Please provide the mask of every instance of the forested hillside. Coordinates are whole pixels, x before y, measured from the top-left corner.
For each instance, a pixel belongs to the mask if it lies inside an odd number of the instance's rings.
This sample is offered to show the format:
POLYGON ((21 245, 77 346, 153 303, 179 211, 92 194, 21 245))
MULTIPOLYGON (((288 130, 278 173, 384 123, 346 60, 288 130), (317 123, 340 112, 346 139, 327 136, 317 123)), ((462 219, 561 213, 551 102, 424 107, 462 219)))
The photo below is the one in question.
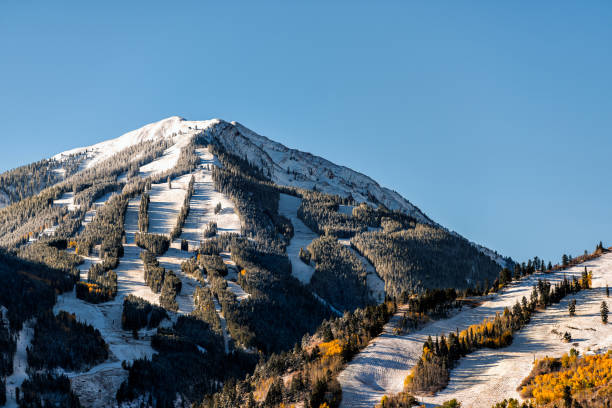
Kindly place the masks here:
POLYGON ((56 402, 60 406, 154 406, 269 407, 305 403, 307 407, 338 406, 343 396, 337 377, 347 363, 375 337, 404 302, 411 311, 404 316, 405 327, 416 327, 435 317, 445 316, 467 293, 481 293, 500 277, 500 265, 467 240, 439 226, 401 196, 380 186, 368 177, 308 154, 281 147, 237 124, 218 120, 193 122, 173 117, 97 145, 78 149, 0 175, 0 190, 10 204, 0 210, 0 308, 2 315, 0 330, 0 401, 24 407, 56 402), (281 194, 290 205, 280 208, 281 194), (104 397, 93 397, 100 389, 104 397))

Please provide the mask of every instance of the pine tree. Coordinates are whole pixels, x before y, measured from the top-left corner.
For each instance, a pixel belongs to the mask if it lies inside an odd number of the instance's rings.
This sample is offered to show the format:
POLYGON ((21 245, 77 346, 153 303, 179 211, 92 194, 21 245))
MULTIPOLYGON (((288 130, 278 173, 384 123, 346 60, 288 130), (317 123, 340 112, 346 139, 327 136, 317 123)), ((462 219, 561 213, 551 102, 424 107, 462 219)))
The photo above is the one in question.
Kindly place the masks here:
POLYGON ((607 304, 605 301, 602 301, 600 309, 602 323, 607 324, 608 320, 608 312, 609 312, 607 304))
POLYGON ((570 317, 571 316, 575 316, 576 301, 577 300, 573 299, 571 300, 570 300, 568 308, 570 317))
POLYGON ((565 254, 563 254, 562 259, 562 266, 567 266, 568 264, 568 256, 565 254))

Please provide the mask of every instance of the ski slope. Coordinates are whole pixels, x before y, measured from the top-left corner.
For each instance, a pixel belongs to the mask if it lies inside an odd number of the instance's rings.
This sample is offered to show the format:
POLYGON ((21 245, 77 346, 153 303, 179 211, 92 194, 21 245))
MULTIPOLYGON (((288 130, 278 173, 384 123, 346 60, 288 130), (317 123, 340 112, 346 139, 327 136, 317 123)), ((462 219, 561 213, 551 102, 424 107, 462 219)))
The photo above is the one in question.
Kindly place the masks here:
POLYGON ((347 365, 338 378, 343 390, 343 396, 341 407, 373 407, 385 394, 394 394, 402 391, 405 378, 422 354, 422 347, 428 336, 439 336, 458 329, 462 330, 485 319, 503 311, 505 307, 511 307, 524 296, 528 299, 532 290, 538 279, 547 279, 553 284, 563 279, 564 275, 570 278, 574 275, 579 275, 586 265, 592 265, 594 260, 567 270, 546 274, 538 273, 511 284, 500 293, 489 296, 480 306, 463 310, 450 318, 433 322, 414 332, 398 335, 392 331, 399 319, 392 319, 385 327, 383 334, 374 340, 347 365))
MULTIPOLYGON (((297 215, 297 211, 301 204, 301 199, 293 196, 281 193, 279 203, 279 214, 289 219, 294 227, 294 234, 286 250, 289 259, 291 263, 292 275, 298 279, 303 284, 308 286, 316 269, 310 264, 305 264, 299 257, 300 248, 306 249, 311 242, 320 236, 307 227, 297 215)), ((323 298, 313 291, 312 293, 316 299, 329 308, 337 315, 342 316, 341 312, 323 298)))
POLYGON ((280 194, 279 207, 279 214, 289 219, 293 225, 294 231, 294 235, 286 249, 290 261, 292 266, 292 275, 305 285, 309 284, 314 273, 314 266, 305 264, 299 257, 300 248, 306 249, 311 242, 319 236, 307 227, 297 215, 297 211, 301 204, 300 198, 285 194, 280 194))
MULTIPOLYGON (((457 398, 465 408, 487 408, 505 398, 520 398, 517 388, 521 382, 531 371, 533 360, 545 357, 559 357, 573 347, 579 350, 580 355, 605 352, 612 347, 612 325, 602 325, 600 314, 600 303, 606 300, 610 305, 611 299, 606 297, 605 287, 608 282, 612 282, 612 252, 599 258, 584 263, 593 273, 592 289, 583 291, 566 297, 558 304, 551 306, 542 312, 535 313, 529 325, 515 334, 513 342, 509 347, 497 350, 483 349, 469 355, 462 359, 457 367, 452 370, 450 383, 446 389, 432 397, 420 398, 425 402, 439 404, 452 398, 457 398), (576 316, 569 317, 568 304, 571 299, 577 300, 576 316), (562 342, 561 336, 568 331, 572 337, 571 343, 562 342)), ((580 273, 584 268, 574 267, 567 273, 580 273)))
POLYGON ((338 241, 352 251, 355 255, 362 263, 367 273, 366 278, 366 282, 370 296, 373 299, 379 304, 385 301, 385 283, 377 273, 373 265, 364 257, 355 250, 352 246, 349 239, 339 239, 338 241))

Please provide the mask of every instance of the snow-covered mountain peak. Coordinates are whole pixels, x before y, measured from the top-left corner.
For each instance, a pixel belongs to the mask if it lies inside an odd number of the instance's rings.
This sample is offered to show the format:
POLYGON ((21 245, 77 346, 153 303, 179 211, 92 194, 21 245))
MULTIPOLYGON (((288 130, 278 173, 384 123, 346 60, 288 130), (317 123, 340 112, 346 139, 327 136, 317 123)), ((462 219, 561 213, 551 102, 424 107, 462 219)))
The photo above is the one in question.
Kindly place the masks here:
POLYGON ((289 148, 249 129, 238 122, 227 122, 221 119, 198 121, 187 120, 179 116, 173 116, 151 123, 113 139, 90 146, 73 149, 56 155, 54 159, 60 160, 71 155, 85 153, 87 157, 82 168, 89 168, 123 150, 143 142, 164 139, 171 139, 177 149, 185 145, 197 134, 203 134, 225 147, 228 151, 245 159, 264 170, 278 184, 318 190, 330 194, 337 194, 345 197, 351 195, 357 202, 365 202, 375 205, 381 203, 391 209, 402 210, 424 223, 433 223, 426 215, 396 192, 382 187, 368 176, 309 153, 289 148))

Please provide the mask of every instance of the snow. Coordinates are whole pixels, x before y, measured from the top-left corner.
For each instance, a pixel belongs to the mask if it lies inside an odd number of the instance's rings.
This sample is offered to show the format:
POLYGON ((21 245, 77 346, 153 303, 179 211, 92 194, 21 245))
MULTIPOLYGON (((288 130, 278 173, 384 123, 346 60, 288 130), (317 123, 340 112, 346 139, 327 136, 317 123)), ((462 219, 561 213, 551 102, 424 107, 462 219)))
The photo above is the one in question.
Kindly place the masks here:
POLYGON ((110 198, 116 192, 109 192, 94 201, 91 208, 86 212, 85 216, 81 225, 81 230, 85 228, 93 219, 100 208, 103 207, 110 198))
MULTIPOLYGON (((222 309, 220 304, 215 296, 213 296, 213 301, 216 312, 220 320, 223 335, 225 351, 226 354, 229 354, 229 346, 231 339, 230 335, 227 328, 227 322, 223 314, 222 309)), ((210 284, 207 277, 205 280, 206 285, 210 288, 210 284)))
MULTIPOLYGON (((109 347, 110 355, 108 360, 84 373, 65 373, 70 377, 73 388, 87 406, 98 407, 108 406, 111 400, 109 396, 114 396, 127 374, 121 367, 121 361, 131 361, 141 358, 151 358, 154 353, 149 341, 156 330, 140 330, 138 339, 134 339, 131 333, 121 329, 121 319, 124 297, 130 293, 154 304, 159 304, 159 294, 154 294, 144 281, 144 271, 142 262, 139 257, 141 249, 134 244, 134 235, 138 228, 138 211, 141 197, 136 197, 129 201, 125 219, 126 241, 124 248, 124 254, 117 269, 118 285, 117 296, 111 301, 100 304, 90 304, 77 298, 75 291, 58 296, 54 310, 55 314, 62 310, 75 314, 80 321, 87 323, 98 329, 109 347)), ((85 263, 80 266, 81 279, 86 279, 89 266, 93 263, 100 262, 99 257, 85 257, 85 263)))
MULTIPOLYGON (((225 126, 219 138, 226 148, 242 157, 246 156, 251 162, 271 171, 273 181, 279 184, 311 189, 315 186, 320 191, 330 194, 337 194, 345 197, 350 194, 357 202, 368 202, 376 207, 378 203, 371 201, 369 195, 373 196, 391 210, 399 209, 414 217, 420 222, 428 224, 435 224, 415 206, 396 192, 383 187, 367 176, 343 166, 337 165, 320 157, 304 152, 288 148, 282 145, 256 133, 236 122, 231 122, 232 128, 225 126), (239 131, 237 135, 235 129, 239 131)), ((221 128, 222 124, 216 126, 221 128)))
MULTIPOLYGON (((497 312, 502 313, 505 307, 511 307, 524 296, 529 299, 533 286, 539 278, 548 280, 552 283, 558 282, 565 274, 568 278, 583 271, 584 263, 568 270, 544 274, 538 273, 509 285, 502 293, 489 296, 480 306, 463 310, 450 318, 432 322, 419 330, 401 335, 394 334, 393 330, 399 318, 397 315, 386 325, 383 334, 374 340, 347 365, 338 378, 343 390, 343 398, 341 407, 372 407, 386 394, 394 394, 402 391, 404 379, 421 356, 423 344, 429 336, 438 336, 458 329, 462 330, 473 324, 480 323, 483 319, 494 316, 497 312)), ((595 261, 585 263, 590 267, 595 261)), ((495 353, 501 353, 498 349, 495 353)))
MULTIPOLYGON (((218 119, 194 122, 185 120, 177 116, 173 116, 144 126, 136 130, 127 133, 117 138, 109 140, 90 146, 78 148, 63 152, 56 155, 52 158, 60 161, 74 154, 86 153, 87 158, 83 164, 83 168, 89 168, 123 150, 132 146, 148 141, 154 141, 173 138, 177 144, 187 143, 198 130, 206 129, 220 122, 218 119)), ((172 167, 172 161, 175 160, 171 157, 163 164, 157 164, 152 170, 156 171, 166 166, 172 167)))
POLYGON ((10 205, 10 199, 8 195, 5 192, 1 191, 0 192, 0 209, 1 209, 9 205, 10 205))
POLYGON ((319 236, 305 225, 302 220, 298 218, 297 211, 301 204, 301 199, 296 197, 285 194, 280 194, 279 209, 279 214, 289 219, 293 225, 294 231, 294 235, 290 243, 287 247, 287 254, 291 262, 292 268, 292 275, 305 285, 309 284, 314 273, 314 267, 311 265, 306 265, 299 257, 300 248, 306 249, 311 242, 319 236))
POLYGON ((195 215, 192 223, 187 222, 184 229, 187 239, 191 242, 199 242, 201 239, 201 230, 208 224, 212 222, 217 223, 217 227, 218 233, 241 233, 241 221, 234 204, 230 198, 219 192, 214 189, 214 183, 212 177, 212 167, 218 162, 208 148, 197 148, 196 153, 200 159, 200 164, 195 176, 195 192, 192 198, 192 208, 189 212, 194 211, 195 215), (215 214, 214 209, 218 203, 221 203, 222 209, 220 213, 215 214))
POLYGON ((27 376, 27 349, 30 344, 34 334, 34 330, 35 320, 31 319, 24 323, 22 330, 18 333, 16 352, 13 359, 13 374, 6 378, 6 388, 7 402, 5 407, 10 408, 17 407, 15 390, 18 386, 19 388, 27 376))
POLYGON ((55 200, 54 199, 53 205, 59 207, 67 207, 69 211, 74 211, 79 208, 74 203, 74 193, 72 192, 65 192, 59 199, 55 200))
MULTIPOLYGON (((512 345, 499 350, 483 349, 471 354, 460 360, 459 366, 452 370, 449 386, 435 396, 421 398, 426 402, 439 404, 451 398, 457 398, 465 408, 487 408, 505 398, 521 399, 516 389, 531 370, 533 360, 545 357, 559 357, 573 347, 579 350, 581 355, 594 352, 599 353, 607 351, 612 345, 612 325, 602 324, 599 312, 601 301, 611 302, 605 295, 605 285, 612 280, 612 254, 606 254, 601 257, 585 263, 593 273, 592 289, 568 296, 559 303, 535 314, 528 326, 516 333, 512 345), (568 304, 571 299, 576 299, 576 317, 568 317, 568 304), (565 343, 553 330, 562 334, 568 331, 572 337, 571 343, 565 343)), ((567 273, 579 274, 584 267, 573 267, 567 273)))
POLYGON ((251 295, 245 292, 241 286, 237 283, 233 281, 229 280, 227 280, 228 288, 227 288, 230 292, 234 294, 239 302, 241 302, 246 299, 248 299, 251 295))
MULTIPOLYGON (((343 166, 339 166, 320 157, 286 147, 254 132, 237 122, 228 122, 218 119, 199 121, 188 121, 176 115, 147 125, 116 138, 90 146, 73 149, 56 155, 52 158, 60 161, 74 154, 85 154, 87 158, 82 162, 82 169, 91 168, 101 161, 129 147, 151 140, 171 139, 175 142, 162 157, 147 165, 143 166, 141 175, 145 176, 159 173, 173 167, 180 153, 180 148, 188 143, 195 134, 204 134, 210 139, 215 139, 232 153, 245 158, 271 175, 273 181, 279 184, 309 189, 315 188, 326 193, 344 196, 352 195, 357 202, 366 202, 376 207, 380 202, 388 208, 401 210, 412 216, 420 222, 432 225, 437 225, 415 206, 396 192, 383 187, 367 176, 343 166)), ((502 258, 492 257, 499 262, 502 258)), ((494 254, 488 249, 487 255, 494 254)))
POLYGON ((178 161, 182 148, 188 145, 191 139, 187 137, 181 137, 178 142, 174 144, 163 152, 162 156, 140 167, 139 171, 139 175, 144 178, 151 177, 173 168, 178 161))
POLYGON ((338 212, 345 215, 352 216, 352 213, 354 206, 348 205, 339 205, 339 209, 338 212))
POLYGON ((150 203, 148 208, 149 222, 149 227, 148 232, 155 234, 169 235, 176 224, 176 220, 181 209, 185 198, 190 175, 184 175, 171 181, 172 188, 169 188, 168 183, 152 184, 151 189, 148 193, 150 197, 150 203))
POLYGON ((195 277, 184 273, 181 269, 181 263, 194 256, 193 254, 185 251, 180 251, 180 238, 173 242, 171 248, 162 256, 158 257, 159 264, 167 270, 173 270, 182 283, 181 292, 177 295, 176 300, 180 309, 177 311, 181 314, 190 314, 195 308, 193 295, 196 287, 200 286, 199 283, 195 277))
POLYGON ((378 304, 384 302, 385 298, 385 282, 380 277, 371 263, 364 257, 359 254, 352 246, 349 239, 339 239, 338 241, 354 253, 357 258, 359 258, 367 272, 366 281, 370 295, 378 304))
POLYGON ((153 304, 159 304, 159 294, 153 293, 149 287, 145 284, 144 277, 144 266, 140 257, 141 249, 136 245, 134 240, 136 231, 138 233, 138 214, 140 202, 140 197, 136 197, 129 200, 128 207, 125 218, 126 244, 124 244, 124 256, 120 260, 120 264, 116 270, 118 277, 118 295, 116 299, 121 298, 121 302, 124 295, 131 294, 142 298, 153 304))

